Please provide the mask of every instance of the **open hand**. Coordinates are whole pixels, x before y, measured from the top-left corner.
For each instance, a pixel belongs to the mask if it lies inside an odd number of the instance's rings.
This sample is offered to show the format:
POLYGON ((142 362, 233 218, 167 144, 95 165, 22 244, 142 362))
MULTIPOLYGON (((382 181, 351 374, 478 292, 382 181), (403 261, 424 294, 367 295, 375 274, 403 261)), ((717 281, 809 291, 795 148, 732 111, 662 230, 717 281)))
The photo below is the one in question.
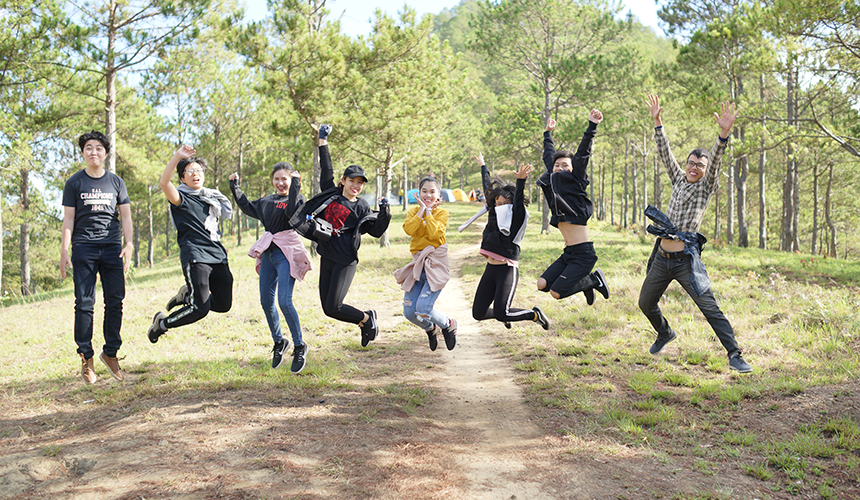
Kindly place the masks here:
POLYGON ((516 174, 516 179, 526 179, 533 168, 531 164, 521 164, 516 174))
POLYGON ((721 130, 720 137, 727 138, 730 132, 734 122, 738 115, 735 104, 728 101, 721 103, 721 110, 720 114, 715 112, 714 115, 717 123, 721 130))
POLYGON ((473 157, 479 165, 480 166, 484 166, 485 164, 484 158, 482 153, 480 152, 479 151, 478 155, 474 156, 473 157))
POLYGON ((180 148, 176 150, 175 154, 181 158, 189 158, 193 156, 197 151, 189 145, 185 144, 180 147, 180 148))
POLYGON ((652 117, 656 122, 662 123, 661 113, 663 108, 660 106, 659 99, 658 95, 649 94, 648 97, 649 110, 652 117))

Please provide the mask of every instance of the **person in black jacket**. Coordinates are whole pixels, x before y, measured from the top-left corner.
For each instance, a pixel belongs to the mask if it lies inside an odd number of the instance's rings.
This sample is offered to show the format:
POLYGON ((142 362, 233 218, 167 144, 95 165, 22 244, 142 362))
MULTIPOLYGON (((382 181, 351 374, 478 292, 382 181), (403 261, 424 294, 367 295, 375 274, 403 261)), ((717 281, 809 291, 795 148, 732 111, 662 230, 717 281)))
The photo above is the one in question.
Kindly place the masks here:
POLYGON ((319 128, 320 186, 322 192, 310 199, 294 217, 293 221, 302 220, 327 203, 320 216, 332 225, 333 233, 328 241, 317 240, 317 251, 320 256, 320 278, 319 289, 321 304, 326 315, 340 321, 357 324, 361 329, 361 345, 365 347, 378 336, 377 314, 373 309, 362 311, 343 302, 355 275, 362 233, 367 233, 376 238, 381 237, 387 229, 391 218, 388 201, 384 198, 380 199, 378 212, 372 210, 368 204, 360 195, 367 181, 363 168, 357 165, 349 165, 336 185, 334 181, 333 167, 327 144, 327 138, 332 129, 330 125, 324 124, 319 128))
POLYGON ((544 134, 544 149, 543 158, 546 170, 536 182, 542 189, 551 211, 551 225, 558 228, 564 238, 565 246, 563 254, 545 270, 537 282, 538 291, 549 292, 553 298, 558 300, 582 291, 589 305, 593 304, 595 289, 608 300, 609 289, 601 269, 592 270, 598 259, 588 235, 586 223, 594 211, 586 190, 588 184, 587 167, 596 130, 603 117, 600 111, 594 109, 589 112, 589 123, 576 153, 564 150, 556 152, 551 134, 557 123, 552 117, 548 120, 544 134))
POLYGON ((291 333, 294 348, 291 373, 301 373, 306 363, 306 356, 309 348, 303 340, 299 316, 291 300, 296 279, 302 280, 311 267, 307 252, 300 237, 289 222, 298 207, 306 202, 300 191, 300 174, 287 162, 278 162, 272 167, 271 182, 277 193, 250 202, 240 188, 240 179, 236 172, 229 176, 231 191, 238 207, 246 214, 261 221, 265 229, 264 235, 250 248, 249 255, 256 258, 259 277, 260 299, 274 343, 272 362, 272 368, 278 368, 283 361, 284 354, 290 345, 290 341, 282 337, 280 320, 275 302, 276 292, 279 305, 291 333))
POLYGON ((489 171, 485 164, 483 156, 480 152, 475 159, 481 167, 483 186, 486 199, 486 210, 488 214, 488 221, 483 232, 480 254, 487 258, 487 265, 476 290, 472 311, 475 320, 497 319, 510 329, 510 322, 521 321, 535 321, 545 329, 549 329, 549 320, 537 305, 530 310, 511 307, 518 280, 518 260, 520 252, 520 243, 524 236, 528 218, 524 189, 527 178, 533 167, 527 164, 521 165, 516 173, 517 181, 515 188, 498 180, 491 180, 489 171))

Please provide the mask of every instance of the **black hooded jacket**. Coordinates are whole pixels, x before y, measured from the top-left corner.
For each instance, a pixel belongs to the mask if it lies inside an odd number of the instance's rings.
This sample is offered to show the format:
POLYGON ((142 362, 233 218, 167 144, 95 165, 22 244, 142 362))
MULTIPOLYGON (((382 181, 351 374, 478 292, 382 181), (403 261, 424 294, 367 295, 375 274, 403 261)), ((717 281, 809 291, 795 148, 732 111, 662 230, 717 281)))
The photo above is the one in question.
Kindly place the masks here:
POLYGON ((562 171, 553 173, 553 159, 556 151, 550 130, 544 132, 544 149, 543 158, 546 169, 536 183, 541 187, 548 202, 552 214, 550 222, 552 226, 557 227, 559 222, 565 222, 578 225, 586 225, 588 219, 593 215, 593 205, 587 194, 587 187, 589 183, 587 172, 587 167, 591 152, 592 143, 596 134, 597 124, 590 121, 572 161, 573 167, 572 172, 562 171))

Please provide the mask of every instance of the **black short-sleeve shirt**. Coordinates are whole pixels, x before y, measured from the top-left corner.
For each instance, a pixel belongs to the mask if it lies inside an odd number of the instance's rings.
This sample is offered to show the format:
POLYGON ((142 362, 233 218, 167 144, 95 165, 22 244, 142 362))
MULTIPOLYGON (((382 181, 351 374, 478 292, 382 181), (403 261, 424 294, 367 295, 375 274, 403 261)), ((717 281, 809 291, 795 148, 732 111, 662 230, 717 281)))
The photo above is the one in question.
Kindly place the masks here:
POLYGON ((106 171, 104 175, 99 178, 95 178, 88 175, 84 169, 72 175, 64 184, 62 206, 75 208, 75 215, 71 243, 93 242, 98 243, 122 243, 121 223, 117 206, 131 203, 123 180, 112 172, 106 171))
POLYGON ((180 249, 180 260, 183 265, 190 262, 212 264, 228 263, 226 250, 220 242, 221 233, 218 228, 218 218, 210 211, 214 208, 199 196, 180 192, 181 201, 179 205, 170 205, 171 212, 177 231, 177 239, 180 249))

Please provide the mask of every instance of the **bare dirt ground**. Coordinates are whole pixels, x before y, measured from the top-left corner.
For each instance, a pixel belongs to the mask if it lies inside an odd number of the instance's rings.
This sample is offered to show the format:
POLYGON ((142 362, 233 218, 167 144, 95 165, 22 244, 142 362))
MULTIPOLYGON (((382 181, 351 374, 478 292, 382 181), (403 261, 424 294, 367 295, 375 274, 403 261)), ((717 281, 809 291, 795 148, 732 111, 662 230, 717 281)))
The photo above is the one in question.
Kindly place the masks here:
MULTIPOLYGON (((290 498, 313 499, 371 498, 388 499, 623 499, 672 498, 673 492, 691 492, 689 498, 798 498, 769 490, 762 483, 738 470, 723 470, 717 474, 693 470, 690 457, 656 454, 646 447, 627 447, 576 429, 577 418, 527 406, 509 363, 494 346, 494 335, 504 335, 504 327, 492 321, 482 325, 471 319, 471 291, 465 288, 456 271, 466 255, 474 254, 476 247, 452 256, 452 278, 436 306, 459 321, 458 347, 446 352, 443 341, 436 352, 431 353, 421 332, 398 335, 384 332, 404 320, 401 316, 381 318, 382 336, 369 349, 354 353, 363 365, 374 365, 373 378, 349 381, 356 388, 329 395, 281 395, 276 391, 223 390, 139 401, 132 405, 95 408, 46 405, 46 409, 26 412, 6 407, 0 444, 0 497, 27 499, 225 499, 290 498), (411 411, 386 403, 385 391, 396 383, 429 389, 431 403, 411 411), (407 347, 390 354, 383 351, 385 344, 404 343, 407 347), (702 491, 716 492, 713 497, 692 496, 702 491), (558 433, 562 427, 575 432, 558 433)), ((760 409, 749 412, 750 426, 757 419, 779 431, 777 414, 786 415, 796 408, 795 418, 814 420, 823 404, 840 406, 842 411, 857 411, 859 400, 848 392, 836 403, 831 389, 788 401, 763 403, 760 409), (785 406, 785 413, 774 410, 774 404, 785 406)), ((379 310, 399 310, 399 300, 379 306, 379 310)), ((131 371, 129 384, 141 374, 131 371)))

